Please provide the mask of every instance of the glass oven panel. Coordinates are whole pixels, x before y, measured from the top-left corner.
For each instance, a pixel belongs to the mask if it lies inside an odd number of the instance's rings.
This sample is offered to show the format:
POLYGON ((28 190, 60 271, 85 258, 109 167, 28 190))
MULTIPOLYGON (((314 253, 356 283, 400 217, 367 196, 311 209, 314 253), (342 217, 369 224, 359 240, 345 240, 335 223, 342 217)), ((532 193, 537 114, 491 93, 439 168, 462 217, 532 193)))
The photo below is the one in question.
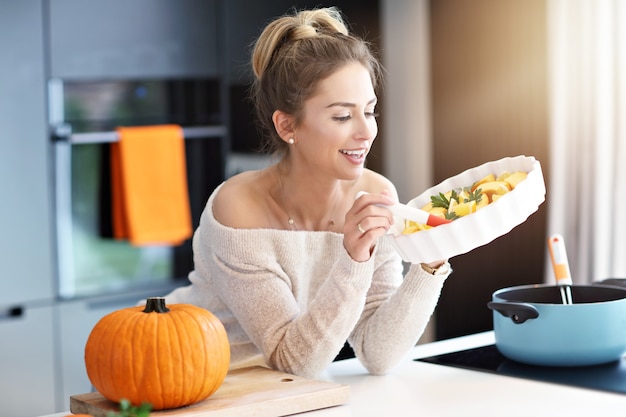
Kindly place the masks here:
POLYGON ((196 80, 52 81, 50 85, 51 114, 50 121, 56 136, 55 149, 58 251, 59 265, 59 295, 63 298, 98 295, 163 284, 185 278, 193 264, 190 240, 179 246, 150 246, 136 247, 112 237, 109 156, 110 142, 116 140, 115 127, 172 123, 181 125, 193 137, 186 140, 189 189, 194 229, 210 192, 224 179, 224 135, 217 80, 196 80))

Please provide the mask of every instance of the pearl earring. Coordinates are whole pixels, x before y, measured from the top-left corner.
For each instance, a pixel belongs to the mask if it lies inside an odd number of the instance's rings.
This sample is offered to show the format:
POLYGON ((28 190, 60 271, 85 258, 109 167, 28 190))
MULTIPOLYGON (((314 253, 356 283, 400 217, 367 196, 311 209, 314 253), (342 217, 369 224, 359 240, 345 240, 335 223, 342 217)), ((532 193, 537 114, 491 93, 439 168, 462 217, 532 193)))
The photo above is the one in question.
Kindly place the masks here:
POLYGON ((289 140, 288 138, 288 142, 289 144, 293 144, 295 143, 295 139, 291 138, 289 140))

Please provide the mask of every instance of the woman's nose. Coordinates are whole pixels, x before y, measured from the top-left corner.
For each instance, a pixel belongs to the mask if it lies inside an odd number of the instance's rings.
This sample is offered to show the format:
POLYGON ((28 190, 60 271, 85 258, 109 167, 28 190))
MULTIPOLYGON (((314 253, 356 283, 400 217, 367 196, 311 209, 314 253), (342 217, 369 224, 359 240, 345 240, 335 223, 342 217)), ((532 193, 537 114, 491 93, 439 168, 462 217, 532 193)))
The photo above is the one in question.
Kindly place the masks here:
POLYGON ((371 144, 377 134, 378 130, 376 119, 372 117, 363 116, 360 117, 355 130, 355 137, 360 140, 364 140, 369 142, 371 144))

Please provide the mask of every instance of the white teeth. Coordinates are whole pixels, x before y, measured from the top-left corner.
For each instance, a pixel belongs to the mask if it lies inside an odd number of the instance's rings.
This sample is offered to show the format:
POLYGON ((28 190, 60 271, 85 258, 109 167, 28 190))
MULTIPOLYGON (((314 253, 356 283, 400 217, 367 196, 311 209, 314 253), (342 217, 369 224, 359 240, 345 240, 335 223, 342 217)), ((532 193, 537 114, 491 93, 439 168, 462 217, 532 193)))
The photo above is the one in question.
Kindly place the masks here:
POLYGON ((352 156, 361 156, 365 153, 364 152, 363 150, 352 150, 354 151, 346 150, 342 150, 339 152, 352 156))

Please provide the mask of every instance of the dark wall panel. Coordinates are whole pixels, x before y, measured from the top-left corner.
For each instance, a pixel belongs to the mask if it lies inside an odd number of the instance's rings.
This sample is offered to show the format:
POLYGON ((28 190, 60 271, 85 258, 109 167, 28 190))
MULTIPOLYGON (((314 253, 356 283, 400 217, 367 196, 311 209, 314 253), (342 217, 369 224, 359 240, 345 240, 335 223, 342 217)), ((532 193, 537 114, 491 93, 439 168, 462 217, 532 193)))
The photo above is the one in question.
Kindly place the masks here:
MULTIPOLYGON (((431 3, 432 104, 436 183, 467 169, 495 159, 523 154, 535 156, 540 162, 547 182, 548 162, 548 126, 546 10, 545 0, 436 0, 431 3)), ((546 203, 528 221, 488 245, 451 260, 455 271, 445 285, 437 313, 437 339, 446 338, 492 329, 491 311, 485 306, 494 290, 507 286, 542 282, 546 249, 546 203)))

